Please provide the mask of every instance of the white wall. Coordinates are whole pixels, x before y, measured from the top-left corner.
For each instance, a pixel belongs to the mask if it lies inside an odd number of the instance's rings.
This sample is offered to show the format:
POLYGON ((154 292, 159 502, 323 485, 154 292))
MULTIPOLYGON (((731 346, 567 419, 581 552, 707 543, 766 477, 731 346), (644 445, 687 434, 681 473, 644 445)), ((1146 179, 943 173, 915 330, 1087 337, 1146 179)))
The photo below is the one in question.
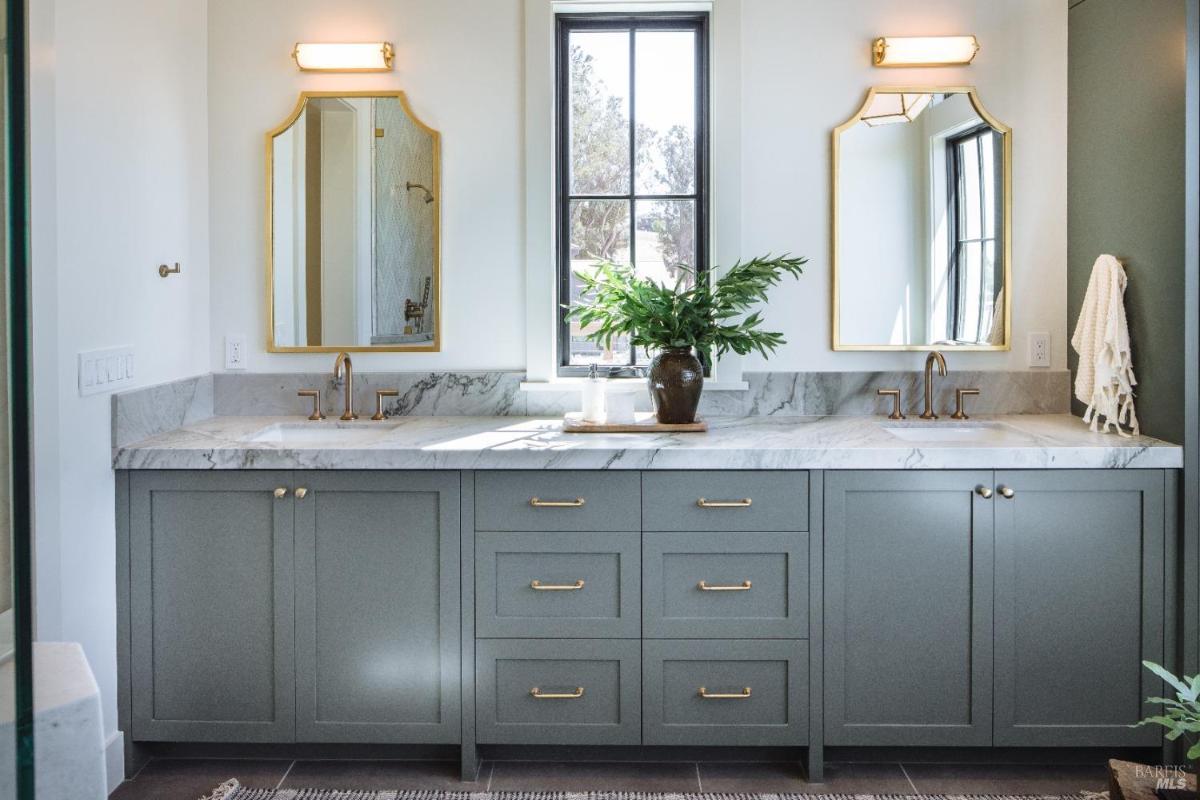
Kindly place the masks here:
MULTIPOLYGON (((768 364, 773 369, 836 370, 902 368, 919 364, 919 355, 900 353, 834 353, 830 349, 829 222, 829 131, 854 113, 871 84, 975 84, 990 112, 1014 128, 1014 350, 1010 353, 961 354, 956 363, 982 369, 1025 369, 1026 336, 1032 330, 1052 333, 1054 368, 1065 368, 1066 70, 1066 7, 1043 0, 927 0, 919 5, 901 0, 717 0, 717 41, 731 32, 740 38, 741 64, 725 65, 719 84, 740 72, 741 132, 724 139, 738 149, 714 152, 717 171, 741 160, 741 196, 714 198, 717 231, 739 218, 741 254, 788 250, 812 259, 807 275, 774 290, 766 321, 790 341, 768 364), (983 47, 973 66, 965 68, 882 70, 870 67, 869 44, 876 35, 976 33, 983 47)), ((327 0, 210 0, 210 49, 213 275, 212 353, 219 368, 223 335, 242 332, 251 338, 249 369, 283 371, 328 368, 328 357, 265 354, 263 261, 262 135, 288 113, 301 89, 403 88, 420 116, 443 133, 444 197, 443 211, 444 347, 441 354, 371 354, 368 369, 486 368, 523 369, 525 357, 524 252, 545 252, 525 239, 524 142, 523 3, 518 0, 350 0, 334 3, 327 0), (287 55, 294 40, 392 40, 397 46, 397 70, 384 75, 311 75, 299 73, 287 55)), ((759 357, 747 357, 745 369, 767 368, 759 357)))
POLYGON ((265 354, 264 205, 264 134, 288 116, 301 90, 404 89, 416 116, 442 133, 442 245, 443 347, 441 353, 363 354, 354 360, 362 369, 522 369, 524 365, 523 110, 521 0, 253 0, 209 0, 209 77, 213 307, 211 348, 216 369, 223 365, 223 337, 229 333, 248 336, 248 369, 262 371, 329 370, 332 356, 265 354), (368 41, 389 40, 397 47, 395 72, 379 74, 300 74, 289 55, 295 41, 368 41))
POLYGON ((37 593, 37 637, 81 642, 101 689, 105 731, 110 740, 110 783, 120 779, 120 741, 117 737, 114 487, 111 459, 109 395, 77 396, 76 353, 117 344, 134 346, 139 386, 208 371, 209 319, 206 55, 206 6, 193 0, 44 0, 30 5, 34 67, 32 84, 33 242, 37 593), (164 280, 157 274, 157 264, 179 260, 183 272, 164 280))
MULTIPOLYGON (((787 282, 774 291, 765 324, 784 332, 790 344, 769 362, 772 369, 829 370, 909 368, 920 364, 919 353, 835 353, 829 349, 829 130, 852 116, 870 85, 975 84, 987 110, 1014 129, 1013 282, 1013 352, 952 355, 950 368, 1025 369, 1028 332, 1051 332, 1054 369, 1066 366, 1066 69, 1067 15, 1065 5, 1041 0, 924 0, 920 4, 898 0, 747 0, 742 4, 743 216, 742 250, 747 254, 784 249, 810 256, 810 270, 800 282, 787 282), (878 35, 976 34, 982 50, 969 68, 877 69, 870 66, 869 43, 878 35)), ((764 369, 762 360, 748 356, 746 369, 764 369)))

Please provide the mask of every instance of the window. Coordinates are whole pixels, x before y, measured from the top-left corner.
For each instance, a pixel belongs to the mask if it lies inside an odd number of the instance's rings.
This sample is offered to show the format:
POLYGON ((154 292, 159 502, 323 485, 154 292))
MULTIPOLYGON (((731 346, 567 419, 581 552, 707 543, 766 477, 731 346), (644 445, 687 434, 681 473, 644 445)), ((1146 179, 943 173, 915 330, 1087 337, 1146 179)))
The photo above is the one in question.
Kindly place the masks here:
POLYGON ((948 327, 952 340, 969 343, 992 342, 996 336, 995 326, 1002 323, 1003 298, 998 294, 1003 286, 1003 254, 996 244, 1002 235, 1001 166, 1003 157, 1001 137, 986 123, 946 139, 949 175, 948 194, 950 228, 948 327))
POLYGON ((616 341, 608 352, 586 339, 578 323, 566 321, 564 305, 579 299, 579 286, 574 274, 602 261, 633 265, 639 274, 668 282, 704 280, 707 267, 708 111, 707 15, 652 14, 559 15, 556 52, 557 227, 559 375, 583 374, 592 362, 616 368, 647 363, 646 353, 633 351, 627 341, 616 341))

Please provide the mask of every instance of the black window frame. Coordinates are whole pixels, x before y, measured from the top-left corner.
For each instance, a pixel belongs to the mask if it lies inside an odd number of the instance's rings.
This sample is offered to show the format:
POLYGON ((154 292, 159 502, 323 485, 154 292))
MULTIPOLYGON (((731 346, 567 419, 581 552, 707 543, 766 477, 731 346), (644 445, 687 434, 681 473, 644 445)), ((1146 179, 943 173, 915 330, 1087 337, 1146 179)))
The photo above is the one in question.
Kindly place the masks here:
MULTIPOLYGON (((555 46, 555 229, 557 356, 557 374, 561 377, 587 375, 589 365, 571 365, 570 330, 564 305, 570 300, 570 203, 574 200, 624 200, 629 203, 630 237, 630 261, 636 264, 636 203, 640 200, 694 200, 695 206, 695 268, 697 281, 707 281, 709 268, 710 168, 710 90, 709 13, 644 12, 640 13, 563 13, 556 15, 555 46), (570 101, 569 39, 571 32, 580 31, 630 30, 629 99, 629 184, 627 193, 607 195, 572 194, 570 184, 570 101), (636 32, 643 30, 692 30, 696 37, 695 80, 695 149, 696 163, 694 192, 685 194, 660 194, 638 193, 636 181, 636 49, 634 42, 636 32)), ((610 365, 618 372, 631 372, 646 365, 637 363, 637 348, 631 348, 630 363, 625 365, 610 365)))
MULTIPOLYGON (((979 331, 972 337, 964 339, 962 335, 963 312, 963 271, 961 259, 962 246, 969 242, 993 242, 993 284, 1004 289, 1005 255, 1002 243, 1004 239, 1004 181, 1000 177, 1006 168, 1004 162, 1003 135, 986 121, 945 138, 947 171, 948 271, 947 335, 950 340, 967 344, 979 344, 979 331), (994 184, 994 219, 992 225, 993 235, 966 240, 960 236, 960 214, 964 183, 963 166, 959 153, 959 145, 973 139, 980 139, 987 133, 993 134, 993 163, 996 174, 989 178, 994 184)), ((979 159, 979 186, 982 193, 984 184, 983 159, 979 159)), ((981 214, 985 205, 980 197, 981 214)))

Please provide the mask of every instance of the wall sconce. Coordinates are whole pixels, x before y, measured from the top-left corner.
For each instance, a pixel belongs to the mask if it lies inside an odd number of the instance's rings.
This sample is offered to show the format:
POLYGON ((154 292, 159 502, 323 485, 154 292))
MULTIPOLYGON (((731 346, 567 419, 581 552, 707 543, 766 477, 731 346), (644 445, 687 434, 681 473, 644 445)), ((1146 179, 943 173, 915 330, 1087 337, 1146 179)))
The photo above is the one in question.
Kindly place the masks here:
POLYGON ((370 72, 381 72, 393 70, 394 48, 390 42, 373 42, 371 43, 297 43, 292 52, 292 56, 301 71, 370 72))
POLYGON ((901 37, 878 37, 872 45, 873 64, 878 67, 922 67, 968 65, 973 61, 980 47, 975 35, 961 36, 901 37))
POLYGON ((875 95, 870 107, 860 118, 867 125, 873 127, 889 124, 913 122, 930 103, 933 95, 926 93, 880 93, 875 95))

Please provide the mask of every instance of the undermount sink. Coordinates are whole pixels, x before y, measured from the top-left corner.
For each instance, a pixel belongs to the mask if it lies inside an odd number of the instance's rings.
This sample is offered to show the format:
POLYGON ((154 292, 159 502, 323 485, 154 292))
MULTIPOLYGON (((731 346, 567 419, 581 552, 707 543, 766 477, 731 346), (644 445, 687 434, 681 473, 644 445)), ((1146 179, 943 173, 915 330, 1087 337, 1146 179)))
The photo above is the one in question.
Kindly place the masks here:
POLYGON ((269 426, 248 437, 246 441, 253 443, 292 445, 304 447, 351 447, 373 442, 385 433, 396 428, 395 423, 367 422, 359 423, 335 421, 331 422, 280 423, 269 426))
POLYGON ((961 423, 950 421, 935 422, 887 423, 879 423, 882 428, 896 438, 912 442, 937 443, 972 443, 993 444, 1010 443, 1019 438, 1011 428, 1000 423, 961 423))

